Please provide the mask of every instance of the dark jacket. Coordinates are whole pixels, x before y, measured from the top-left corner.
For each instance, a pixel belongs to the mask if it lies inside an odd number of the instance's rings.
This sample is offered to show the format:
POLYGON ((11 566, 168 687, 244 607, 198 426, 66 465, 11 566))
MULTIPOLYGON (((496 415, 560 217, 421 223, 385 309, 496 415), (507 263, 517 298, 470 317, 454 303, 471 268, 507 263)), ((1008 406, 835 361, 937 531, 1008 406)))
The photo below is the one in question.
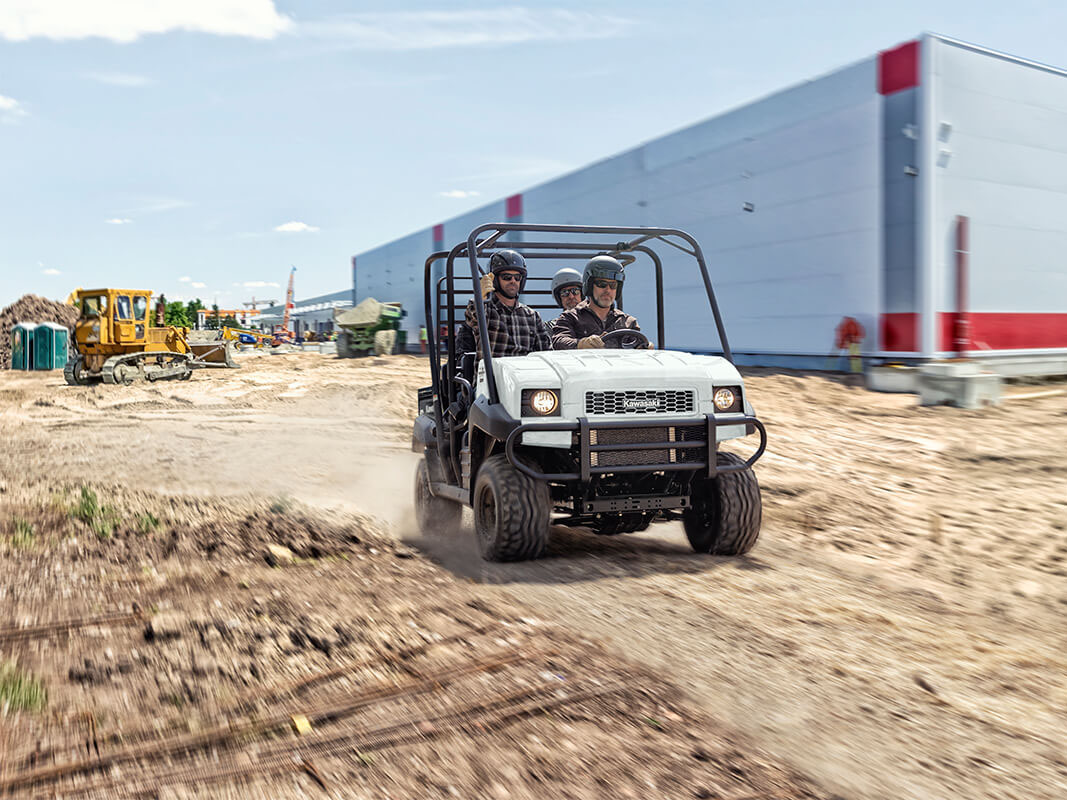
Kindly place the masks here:
MULTIPOLYGON (((484 309, 492 357, 521 356, 531 352, 552 349, 548 330, 539 314, 521 301, 510 307, 502 303, 494 292, 484 303, 484 309)), ((473 298, 468 304, 465 317, 465 326, 471 333, 471 337, 478 345, 478 353, 482 352, 475 302, 473 298)), ((462 329, 456 343, 462 344, 466 338, 466 334, 462 329)))
POLYGON ((604 321, 591 309, 589 300, 583 300, 579 305, 554 320, 551 327, 553 349, 576 349, 579 340, 592 335, 602 335, 610 331, 625 329, 640 330, 637 319, 619 310, 613 305, 604 321))

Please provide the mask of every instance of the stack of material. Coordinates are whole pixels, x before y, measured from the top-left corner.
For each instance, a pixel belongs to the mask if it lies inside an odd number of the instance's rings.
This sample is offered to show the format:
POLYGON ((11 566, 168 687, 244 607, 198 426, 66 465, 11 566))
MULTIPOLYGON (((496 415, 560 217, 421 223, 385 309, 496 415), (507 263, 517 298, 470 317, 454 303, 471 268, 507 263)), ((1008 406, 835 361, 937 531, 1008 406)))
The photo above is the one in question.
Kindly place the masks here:
POLYGON ((339 326, 367 326, 377 323, 381 316, 382 303, 373 298, 367 297, 353 308, 345 311, 334 310, 334 322, 339 326))
POLYGON ((11 329, 16 323, 23 322, 39 323, 44 322, 53 322, 66 327, 72 331, 79 315, 76 307, 53 301, 30 294, 24 296, 0 312, 0 369, 11 369, 11 329))

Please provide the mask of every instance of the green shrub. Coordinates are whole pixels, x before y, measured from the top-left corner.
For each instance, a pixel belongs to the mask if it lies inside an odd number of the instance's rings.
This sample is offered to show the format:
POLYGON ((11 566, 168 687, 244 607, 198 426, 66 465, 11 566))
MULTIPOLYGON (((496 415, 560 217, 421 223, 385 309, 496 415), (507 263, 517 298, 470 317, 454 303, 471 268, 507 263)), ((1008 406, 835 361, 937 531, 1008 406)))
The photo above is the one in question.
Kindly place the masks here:
POLYGON ((13 520, 12 530, 10 540, 13 546, 21 548, 27 548, 32 547, 35 542, 36 536, 35 526, 31 523, 24 519, 17 517, 13 520))
POLYGON ((142 534, 148 534, 157 530, 161 524, 159 519, 148 511, 137 518, 137 529, 142 534))
POLYGON ((37 711, 43 709, 47 702, 47 693, 40 681, 34 678, 16 667, 13 663, 5 661, 0 663, 0 709, 37 711))
POLYGON ((109 538, 120 523, 119 515, 114 508, 100 504, 96 494, 92 489, 83 486, 80 491, 80 496, 70 513, 72 517, 86 523, 99 538, 109 538))

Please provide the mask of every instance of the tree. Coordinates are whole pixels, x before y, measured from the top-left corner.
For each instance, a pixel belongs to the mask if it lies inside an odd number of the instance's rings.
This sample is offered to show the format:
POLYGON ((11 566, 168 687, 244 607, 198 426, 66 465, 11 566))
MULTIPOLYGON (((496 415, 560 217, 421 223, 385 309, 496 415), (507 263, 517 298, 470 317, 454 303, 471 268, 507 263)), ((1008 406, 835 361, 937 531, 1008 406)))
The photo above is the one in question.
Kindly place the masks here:
POLYGON ((236 318, 232 315, 227 315, 221 322, 221 327, 242 328, 242 327, 236 318))
POLYGON ((189 327, 189 322, 186 315, 185 306, 180 300, 166 303, 165 312, 165 324, 180 327, 189 327))
POLYGON ((197 299, 187 302, 185 307, 187 317, 191 326, 196 326, 198 319, 198 311, 205 308, 200 299, 196 298, 197 299))
POLYGON ((212 330, 218 330, 220 326, 219 308, 217 304, 212 304, 212 313, 206 317, 205 324, 206 328, 212 330))

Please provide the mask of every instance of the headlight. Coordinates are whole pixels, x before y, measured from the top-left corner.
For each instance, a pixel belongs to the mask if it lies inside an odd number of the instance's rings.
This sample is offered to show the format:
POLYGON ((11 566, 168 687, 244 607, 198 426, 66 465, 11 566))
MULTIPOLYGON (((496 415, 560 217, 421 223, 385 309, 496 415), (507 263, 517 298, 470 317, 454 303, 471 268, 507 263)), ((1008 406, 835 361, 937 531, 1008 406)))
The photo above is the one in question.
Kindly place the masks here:
POLYGON ((713 399, 714 405, 717 411, 723 412, 740 410, 740 394, 739 387, 723 387, 718 389, 714 392, 713 399))
POLYGON ((556 390, 546 389, 527 389, 522 391, 522 416, 559 416, 559 395, 556 390))

